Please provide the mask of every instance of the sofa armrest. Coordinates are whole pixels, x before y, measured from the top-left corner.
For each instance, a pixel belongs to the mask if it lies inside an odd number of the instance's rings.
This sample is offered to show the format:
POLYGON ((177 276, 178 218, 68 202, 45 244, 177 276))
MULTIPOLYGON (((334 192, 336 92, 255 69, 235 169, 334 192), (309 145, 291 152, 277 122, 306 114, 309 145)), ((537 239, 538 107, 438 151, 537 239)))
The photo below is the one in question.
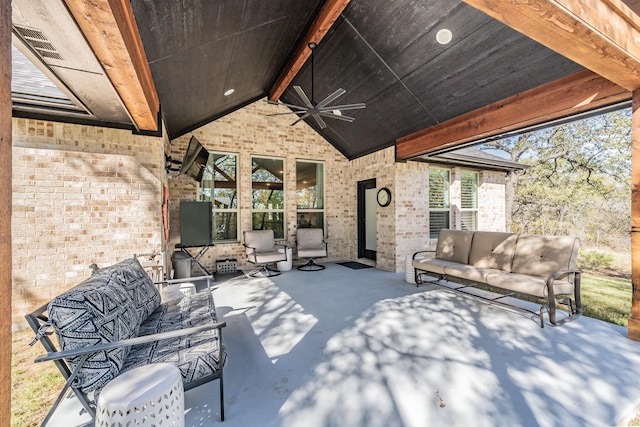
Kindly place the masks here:
POLYGON ((427 253, 431 253, 435 254, 436 251, 434 250, 422 250, 424 251, 419 251, 414 253, 412 257, 413 260, 414 258, 414 261, 419 254, 427 253))
POLYGON ((283 250, 285 256, 285 260, 288 260, 287 249, 290 247, 286 244, 281 244, 277 243, 273 246, 278 247, 283 250))
POLYGON ((174 279, 169 279, 157 282, 153 282, 156 284, 162 284, 166 285, 183 283, 187 282, 191 282, 203 280, 213 280, 213 276, 209 275, 205 275, 207 276, 197 276, 188 278, 174 279))
POLYGON ((155 282, 154 283, 160 291, 166 286, 177 284, 186 283, 191 283, 206 280, 207 288, 208 291, 211 291, 211 284, 214 280, 213 276, 209 275, 204 276, 198 276, 187 278, 175 279, 171 279, 155 282))
POLYGON ((132 338, 111 343, 104 343, 75 349, 56 352, 52 352, 36 357, 34 363, 68 358, 110 350, 115 348, 131 346, 167 339, 175 338, 194 334, 213 329, 221 330, 224 327, 226 327, 226 322, 219 322, 206 325, 198 326, 174 331, 164 332, 132 338))
POLYGON ((245 243, 241 244, 247 249, 246 252, 247 261, 252 262, 257 264, 257 251, 255 247, 250 246, 245 243), (248 258, 253 257, 253 261, 252 261, 248 258), (251 253, 248 253, 250 249, 251 253))
POLYGON ((578 269, 567 269, 563 270, 560 270, 552 273, 547 277, 545 285, 549 296, 554 297, 555 293, 553 286, 554 281, 558 279, 563 277, 567 277, 574 274, 573 280, 569 280, 574 284, 574 294, 578 300, 580 297, 580 283, 581 275, 582 271, 578 269))

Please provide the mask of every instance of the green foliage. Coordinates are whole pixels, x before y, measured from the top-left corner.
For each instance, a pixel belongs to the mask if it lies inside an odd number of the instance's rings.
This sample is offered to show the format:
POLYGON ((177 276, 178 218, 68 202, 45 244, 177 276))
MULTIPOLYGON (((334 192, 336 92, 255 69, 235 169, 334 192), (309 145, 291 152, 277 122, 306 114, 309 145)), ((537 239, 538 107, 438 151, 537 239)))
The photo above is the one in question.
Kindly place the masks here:
POLYGON ((622 251, 629 250, 630 209, 631 129, 631 109, 626 109, 488 143, 485 147, 507 152, 511 160, 527 164, 529 168, 508 178, 507 196, 511 198, 511 231, 539 234, 574 234, 581 237, 583 244, 598 247, 603 246, 622 251))
POLYGON ((613 255, 607 253, 595 251, 584 251, 579 253, 578 260, 578 267, 582 269, 593 270, 605 269, 611 268, 614 260, 613 255))

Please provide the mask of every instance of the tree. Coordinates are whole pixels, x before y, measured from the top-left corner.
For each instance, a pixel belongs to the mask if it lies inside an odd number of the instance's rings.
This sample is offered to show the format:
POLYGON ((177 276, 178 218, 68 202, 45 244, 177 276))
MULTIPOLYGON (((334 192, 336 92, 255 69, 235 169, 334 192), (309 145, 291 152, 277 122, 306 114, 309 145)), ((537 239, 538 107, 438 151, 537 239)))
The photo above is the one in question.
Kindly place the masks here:
POLYGON ((625 109, 487 143, 481 149, 501 150, 513 161, 525 164, 529 167, 523 171, 509 174, 507 178, 506 201, 508 230, 541 234, 576 234, 589 244, 616 247, 628 244, 630 217, 631 114, 630 109, 625 109))

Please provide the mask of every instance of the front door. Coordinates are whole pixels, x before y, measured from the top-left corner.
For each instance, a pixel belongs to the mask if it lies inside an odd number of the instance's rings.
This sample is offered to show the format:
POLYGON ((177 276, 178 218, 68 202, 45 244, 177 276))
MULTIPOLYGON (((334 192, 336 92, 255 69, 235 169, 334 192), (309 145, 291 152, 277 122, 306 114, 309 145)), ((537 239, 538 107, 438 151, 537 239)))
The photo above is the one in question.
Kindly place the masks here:
POLYGON ((363 181, 359 181, 357 191, 357 201, 358 211, 357 215, 358 225, 358 258, 364 258, 376 261, 377 237, 377 213, 376 190, 376 179, 370 179, 363 181))

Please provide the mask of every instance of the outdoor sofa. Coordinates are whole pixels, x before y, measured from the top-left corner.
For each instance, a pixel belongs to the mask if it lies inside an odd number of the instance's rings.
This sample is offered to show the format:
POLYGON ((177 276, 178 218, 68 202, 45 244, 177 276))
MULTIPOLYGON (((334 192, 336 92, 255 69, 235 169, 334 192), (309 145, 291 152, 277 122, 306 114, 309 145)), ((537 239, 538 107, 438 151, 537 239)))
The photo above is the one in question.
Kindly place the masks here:
POLYGON ((577 237, 567 236, 544 236, 499 232, 477 231, 465 231, 444 229, 440 231, 435 251, 421 251, 414 253, 412 261, 417 286, 425 282, 428 275, 436 278, 428 283, 440 284, 454 290, 475 295, 500 304, 535 313, 540 316, 540 326, 544 327, 543 311, 547 309, 550 322, 554 325, 558 324, 556 317, 556 298, 568 305, 572 318, 579 316, 582 312, 580 289, 581 271, 575 267, 580 241, 577 237), (512 295, 524 295, 540 299, 544 302, 536 313, 520 305, 509 302, 512 295), (487 285, 494 290, 508 291, 507 294, 484 294, 473 290, 475 284, 487 285), (459 279, 471 285, 450 286, 448 279, 459 279), (439 282, 447 280, 447 284, 439 282))
POLYGON ((67 381, 42 425, 46 424, 70 388, 74 392, 85 409, 95 419, 95 404, 100 391, 113 379, 127 370, 153 363, 165 362, 174 364, 181 372, 184 389, 187 390, 219 378, 220 396, 220 416, 224 421, 223 384, 223 369, 227 356, 222 340, 222 328, 227 324, 218 321, 210 285, 211 275, 163 282, 170 283, 206 281, 207 289, 190 296, 162 303, 158 285, 153 283, 136 258, 132 258, 97 271, 87 280, 58 296, 25 317, 37 335, 31 345, 40 340, 48 354, 36 358, 34 362, 53 361, 67 381), (47 331, 51 326, 55 333, 59 348, 47 331))

